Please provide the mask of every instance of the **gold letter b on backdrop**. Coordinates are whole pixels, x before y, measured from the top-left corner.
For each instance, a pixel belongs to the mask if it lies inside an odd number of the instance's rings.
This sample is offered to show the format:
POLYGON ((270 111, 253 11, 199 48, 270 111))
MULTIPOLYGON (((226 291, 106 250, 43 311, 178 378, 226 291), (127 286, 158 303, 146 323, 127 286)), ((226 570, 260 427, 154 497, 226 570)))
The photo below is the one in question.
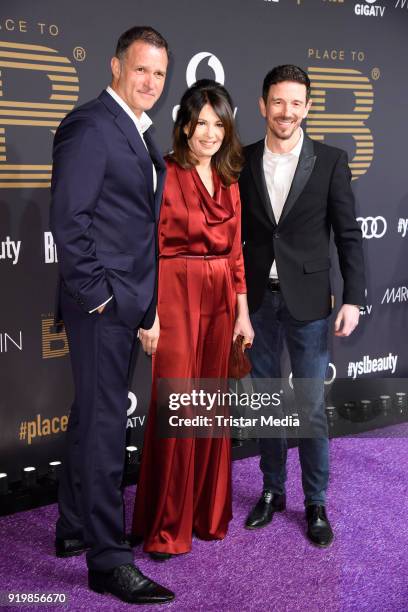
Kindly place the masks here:
POLYGON ((311 81, 313 103, 307 119, 307 132, 313 139, 323 141, 326 134, 348 134, 353 137, 356 147, 355 154, 349 165, 354 180, 366 173, 372 162, 374 151, 374 146, 372 133, 365 123, 372 111, 374 99, 373 87, 369 79, 357 70, 349 69, 308 67, 308 71, 311 81), (350 114, 331 114, 327 109, 327 94, 331 91, 350 91, 354 97, 354 108, 350 114))
MULTIPOLYGON (((77 74, 69 59, 60 55, 55 49, 43 46, 0 41, 0 188, 44 188, 50 186, 52 163, 46 165, 32 164, 18 164, 8 159, 8 151, 11 147, 8 137, 8 128, 12 126, 25 127, 38 127, 49 129, 54 132, 62 119, 74 106, 78 98, 79 87, 77 74), (29 100, 30 94, 28 90, 24 100, 8 100, 4 98, 3 87, 7 91, 7 80, 17 78, 20 70, 38 71, 47 77, 49 81, 43 79, 46 85, 44 102, 34 102, 29 100)), ((13 142, 13 150, 24 149, 24 139, 18 144, 13 142)))

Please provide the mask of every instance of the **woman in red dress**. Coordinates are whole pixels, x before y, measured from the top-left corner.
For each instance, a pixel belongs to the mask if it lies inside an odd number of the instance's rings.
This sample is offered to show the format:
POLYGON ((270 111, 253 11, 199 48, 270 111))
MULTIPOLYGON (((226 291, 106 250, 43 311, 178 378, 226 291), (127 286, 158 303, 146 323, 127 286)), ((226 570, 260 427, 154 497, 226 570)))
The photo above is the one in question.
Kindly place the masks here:
POLYGON ((231 500, 231 448, 228 434, 215 438, 160 438, 157 434, 158 422, 157 379, 227 379, 228 360, 233 340, 239 334, 250 344, 254 336, 248 314, 240 229, 241 207, 237 181, 242 162, 241 149, 235 130, 232 102, 226 89, 212 80, 201 80, 186 91, 182 98, 173 133, 173 151, 167 160, 167 172, 158 230, 159 252, 158 312, 155 325, 160 327, 160 335, 153 361, 153 379, 152 396, 145 436, 133 521, 133 534, 144 538, 144 550, 157 560, 164 560, 172 555, 190 552, 193 532, 200 538, 207 540, 224 538, 232 515, 231 500))

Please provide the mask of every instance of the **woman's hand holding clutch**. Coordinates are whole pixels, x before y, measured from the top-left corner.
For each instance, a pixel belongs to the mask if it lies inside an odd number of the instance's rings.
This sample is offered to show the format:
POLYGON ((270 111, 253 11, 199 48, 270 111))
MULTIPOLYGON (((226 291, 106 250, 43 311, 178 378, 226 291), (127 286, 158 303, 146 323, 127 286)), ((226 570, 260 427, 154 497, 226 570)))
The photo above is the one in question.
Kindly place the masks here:
POLYGON ((233 341, 234 343, 238 335, 243 336, 242 350, 244 350, 251 347, 255 335, 250 321, 247 302, 247 298, 246 294, 237 294, 237 315, 234 328, 233 337, 233 341))

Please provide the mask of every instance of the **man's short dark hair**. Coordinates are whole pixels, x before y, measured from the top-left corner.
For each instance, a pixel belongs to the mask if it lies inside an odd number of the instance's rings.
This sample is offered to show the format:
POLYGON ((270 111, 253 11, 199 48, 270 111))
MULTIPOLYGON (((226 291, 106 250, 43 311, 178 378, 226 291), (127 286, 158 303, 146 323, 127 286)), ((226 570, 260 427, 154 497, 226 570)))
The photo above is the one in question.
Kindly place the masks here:
POLYGON ((150 26, 134 26, 126 31, 119 37, 116 48, 115 55, 119 60, 123 59, 129 47, 136 41, 141 41, 156 47, 165 49, 168 56, 169 54, 168 43, 161 34, 150 26))
POLYGON ((287 81, 297 82, 306 86, 306 101, 310 100, 311 88, 310 80, 306 72, 299 67, 294 65, 281 65, 275 67, 266 74, 263 83, 262 96, 266 104, 270 86, 287 81))

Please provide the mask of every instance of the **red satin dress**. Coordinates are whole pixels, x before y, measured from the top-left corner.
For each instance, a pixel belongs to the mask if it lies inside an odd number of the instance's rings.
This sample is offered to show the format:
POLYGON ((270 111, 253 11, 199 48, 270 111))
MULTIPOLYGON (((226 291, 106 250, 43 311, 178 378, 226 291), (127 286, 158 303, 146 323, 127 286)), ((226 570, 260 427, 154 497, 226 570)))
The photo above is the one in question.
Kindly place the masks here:
POLYGON ((213 175, 215 191, 211 198, 195 169, 186 170, 169 160, 159 225, 159 255, 158 312, 160 323, 160 337, 156 353, 153 358, 153 376, 152 397, 146 429, 133 520, 133 534, 144 537, 144 550, 177 554, 190 551, 193 531, 200 539, 224 539, 232 516, 231 495, 231 447, 228 435, 220 438, 161 438, 156 435, 157 420, 156 381, 160 378, 226 378, 235 320, 236 293, 246 293, 240 229, 241 209, 238 185, 224 186, 214 170, 213 175))

